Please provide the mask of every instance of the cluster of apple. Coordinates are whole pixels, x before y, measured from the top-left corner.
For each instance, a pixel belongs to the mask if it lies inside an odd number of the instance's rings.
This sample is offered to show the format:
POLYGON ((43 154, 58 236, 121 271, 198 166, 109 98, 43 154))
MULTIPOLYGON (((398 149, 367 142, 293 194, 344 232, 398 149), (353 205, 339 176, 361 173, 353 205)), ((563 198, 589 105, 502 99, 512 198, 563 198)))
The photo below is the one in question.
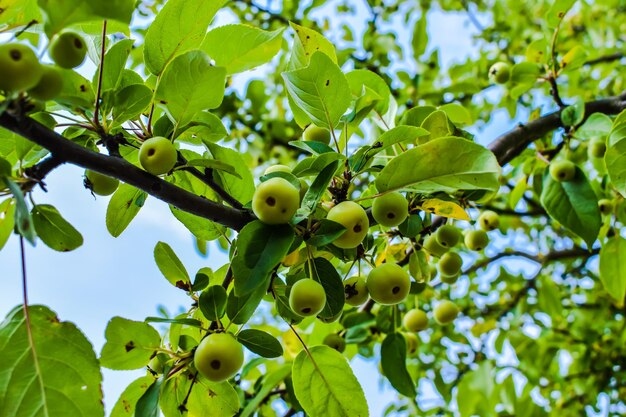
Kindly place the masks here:
POLYGON ((70 69, 81 65, 85 58, 87 50, 84 41, 81 36, 74 32, 66 31, 53 38, 49 46, 49 54, 56 65, 41 64, 35 52, 27 45, 20 43, 13 42, 0 45, 0 89, 7 94, 26 92, 31 98, 43 101, 52 100, 61 93, 63 86, 63 79, 59 68, 70 69))

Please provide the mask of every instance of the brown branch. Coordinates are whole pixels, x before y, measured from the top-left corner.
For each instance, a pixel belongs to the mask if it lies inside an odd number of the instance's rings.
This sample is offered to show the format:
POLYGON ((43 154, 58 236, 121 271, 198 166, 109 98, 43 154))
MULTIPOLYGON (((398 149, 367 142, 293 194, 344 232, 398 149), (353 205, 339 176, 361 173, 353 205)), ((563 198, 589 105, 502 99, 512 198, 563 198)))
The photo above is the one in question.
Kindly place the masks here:
POLYGON ((109 156, 92 151, 69 140, 43 125, 28 117, 17 117, 6 112, 0 115, 0 126, 5 128, 49 150, 54 158, 116 178, 184 211, 210 220, 232 229, 239 230, 246 224, 254 219, 253 215, 247 210, 234 209, 199 196, 165 181, 131 164, 122 158, 109 156))
POLYGON ((626 56, 623 52, 617 52, 615 53, 603 56, 586 61, 583 65, 588 66, 597 65, 595 64, 614 62, 612 61, 620 60, 626 56))

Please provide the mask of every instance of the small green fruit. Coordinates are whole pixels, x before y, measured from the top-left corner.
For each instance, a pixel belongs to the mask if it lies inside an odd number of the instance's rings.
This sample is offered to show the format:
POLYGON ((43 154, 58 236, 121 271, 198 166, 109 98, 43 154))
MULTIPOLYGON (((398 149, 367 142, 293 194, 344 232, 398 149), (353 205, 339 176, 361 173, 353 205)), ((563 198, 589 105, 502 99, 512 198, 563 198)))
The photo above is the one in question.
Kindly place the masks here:
POLYGON ((36 86, 40 80, 43 74, 43 70, 34 51, 29 47, 25 45, 17 43, 7 43, 0 46, 0 89, 7 92, 27 90, 36 86))
POLYGON ((160 175, 165 174, 172 170, 176 163, 178 158, 177 151, 173 143, 167 138, 157 136, 144 141, 141 146, 139 152, 139 160, 142 167, 148 172, 154 175, 160 175))
POLYGON ((444 325, 451 323, 458 315, 460 311, 458 307, 452 302, 448 300, 443 300, 436 306, 433 312, 434 317, 437 323, 444 325))
POLYGON ((556 181, 560 182, 564 182, 571 181, 575 177, 576 171, 576 165, 572 162, 568 160, 559 160, 555 161, 552 161, 549 166, 549 172, 552 178, 556 181))
POLYGON ((438 270, 442 276, 451 277, 458 275, 461 269, 463 261, 461 257, 458 253, 454 252, 448 252, 442 256, 438 263, 438 270))
POLYGON ((590 141, 588 149, 588 153, 590 157, 597 158, 603 158, 607 148, 605 139, 599 138, 595 138, 590 141))
POLYGON ((323 341, 323 344, 328 346, 336 350, 341 353, 345 351, 346 345, 345 339, 337 334, 331 333, 326 336, 323 341))
POLYGON ((87 52, 86 44, 81 36, 74 32, 68 31, 62 33, 54 40, 50 46, 49 52, 50 56, 57 65, 63 68, 70 69, 77 67, 83 63, 87 52))
POLYGON ((417 337, 414 333, 408 333, 404 332, 402 333, 405 339, 407 348, 407 354, 410 355, 414 354, 417 350, 419 341, 417 337))
POLYGON ((289 299, 290 308, 297 314, 301 316, 314 316, 320 313, 323 309, 326 303, 326 294, 322 285, 316 281, 312 279, 305 278, 298 281, 292 286, 289 299))
POLYGON ((404 300, 408 294, 410 289, 410 278, 407 272, 398 265, 394 263, 385 263, 371 270, 367 278, 366 284, 370 297, 379 304, 388 305, 398 304, 404 300))
POLYGON ((284 165, 279 164, 270 166, 264 171, 264 175, 266 175, 273 172, 284 172, 291 173, 291 169, 287 166, 285 165, 284 165))
POLYGON ((406 329, 411 332, 418 332, 424 330, 428 328, 428 319, 427 315, 423 310, 417 309, 412 309, 407 311, 403 319, 403 324, 406 329))
POLYGON ((36 86, 28 90, 29 95, 36 100, 48 101, 53 99, 59 95, 63 87, 63 79, 57 67, 50 65, 42 65, 42 77, 36 86))
POLYGON ((155 355, 150 361, 148 365, 149 369, 156 374, 162 374, 164 369, 164 364, 161 360, 159 356, 160 355, 155 355))
POLYGON ((437 231, 435 235, 438 243, 442 246, 446 248, 450 248, 455 246, 460 241, 461 235, 460 231, 455 227, 451 225, 447 224, 440 227, 437 231))
POLYGON ((433 256, 440 257, 447 252, 448 248, 445 247, 439 244, 435 235, 434 234, 426 237, 424 241, 423 248, 433 256))
POLYGON ((224 381, 234 376, 241 367, 243 363, 244 358, 242 345, 229 333, 213 333, 204 338, 197 347, 194 354, 194 364, 199 373, 210 381, 219 382, 224 381))
POLYGON ((503 84, 508 82, 510 78, 511 70, 509 64, 502 62, 497 62, 490 67, 489 72, 489 79, 493 82, 499 84, 503 84))
POLYGON ((369 227, 369 222, 366 211, 357 203, 350 201, 344 201, 333 207, 327 214, 327 219, 341 224, 346 228, 345 232, 332 242, 336 246, 343 249, 348 249, 357 247, 364 239, 367 234, 369 227))
POLYGON ((119 185, 119 180, 99 173, 91 170, 85 170, 85 179, 86 177, 85 186, 88 188, 95 194, 103 196, 107 196, 110 195, 116 191, 119 185))
POLYGON ((309 188, 309 186, 307 182, 303 179, 301 178, 299 179, 300 183, 300 191, 299 189, 300 197, 300 201, 302 201, 307 192, 309 188))
POLYGON ((252 208, 255 215, 263 222, 267 224, 285 224, 289 222, 298 209, 300 204, 300 191, 284 178, 274 177, 258 185, 254 193, 252 201, 252 208))
POLYGON ((608 215, 612 213, 614 209, 614 204, 612 200, 608 199, 603 199, 599 200, 598 205, 600 211, 602 215, 608 215))
POLYGON ((316 125, 310 124, 303 132, 303 141, 313 141, 320 142, 325 144, 329 144, 331 139, 331 135, 329 130, 315 126, 316 125))
POLYGON ((408 216, 408 202, 402 194, 398 192, 390 192, 374 199, 372 207, 372 214, 377 223, 383 226, 390 227, 395 227, 402 223, 408 216))
POLYGON ((489 210, 485 210, 487 211, 482 212, 478 219, 479 226, 485 231, 490 231, 494 230, 498 228, 500 224, 500 220, 499 216, 496 212, 489 210))
POLYGON ((361 276, 354 276, 344 281, 344 291, 346 299, 346 303, 352 306, 360 306, 367 300, 369 295, 367 290, 366 281, 365 277, 361 276))
POLYGON ((483 230, 469 230, 465 233, 464 242, 468 249, 475 251, 481 251, 486 248, 489 242, 489 238, 487 233, 483 230))

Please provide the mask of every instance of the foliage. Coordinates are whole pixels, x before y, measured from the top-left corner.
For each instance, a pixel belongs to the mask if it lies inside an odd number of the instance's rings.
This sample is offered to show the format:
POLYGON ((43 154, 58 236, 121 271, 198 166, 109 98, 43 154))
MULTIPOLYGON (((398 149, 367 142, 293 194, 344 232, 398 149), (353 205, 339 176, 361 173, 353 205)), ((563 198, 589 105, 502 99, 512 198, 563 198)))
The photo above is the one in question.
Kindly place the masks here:
MULTIPOLYGON (((626 409, 624 307, 626 292, 626 97, 623 73, 623 22, 608 17, 624 11, 622 0, 428 1, 303 2, 284 0, 271 10, 255 0, 96 0, 0 0, 0 42, 44 49, 68 29, 84 40, 92 66, 58 70, 64 86, 52 100, 39 101, 9 79, 0 91, 0 250, 10 238, 42 243, 57 251, 73 251, 87 240, 50 204, 34 201, 33 192, 59 164, 70 163, 122 181, 109 200, 105 223, 110 234, 118 238, 141 211, 147 197, 160 198, 202 247, 215 240, 228 255, 229 263, 190 272, 167 242, 152 242, 155 262, 166 280, 189 297, 192 307, 182 316, 147 317, 144 323, 112 317, 99 358, 82 332, 44 306, 17 306, 0 325, 0 417, 43 414, 51 417, 104 415, 101 367, 118 370, 147 368, 147 374, 130 384, 117 400, 106 397, 112 416, 255 415, 366 416, 371 410, 349 361, 357 356, 380 364, 380 374, 399 395, 387 405, 386 414, 482 416, 590 416, 602 400, 604 415, 621 415, 626 409), (397 304, 382 305, 370 300, 355 308, 344 300, 356 290, 344 281, 386 263, 396 263, 411 275, 410 295, 397 304), (225 382, 210 382, 193 367, 196 347, 208 333, 231 332, 246 350, 246 362, 237 374, 225 382), (300 191, 300 206, 290 221, 267 225, 256 218, 250 208, 257 184, 275 177, 300 191), (460 13, 472 22, 476 55, 446 63, 430 40, 436 16, 460 13), (176 166, 160 177, 141 170, 137 151, 145 140, 157 136, 167 137, 177 148, 176 166), (331 208, 349 199, 368 211, 369 233, 356 247, 332 242, 349 231, 350 213, 338 223, 325 218, 331 208), (296 282, 309 278, 321 283, 327 302, 317 317, 302 317, 290 308, 290 292, 296 282), (399 191, 410 216, 396 227, 382 227, 370 213, 374 199, 399 191), (497 138, 482 138, 481 129, 502 110, 519 124, 497 138), (413 308, 426 312, 429 328, 414 334, 402 328, 402 317, 413 308), (464 247, 460 233, 479 229, 479 214, 489 213, 489 237, 464 247), (462 258, 463 271, 448 275, 436 272, 440 257, 450 250, 462 258), (558 181, 549 174, 549 166, 565 159, 577 164, 572 180, 558 181), (300 136, 311 123, 330 132, 330 143, 300 136), (330 333, 346 340, 342 353, 321 343, 330 333), (456 318, 452 324, 439 324, 433 317, 437 305, 456 318), (353 14, 361 17, 361 27, 337 23, 353 14), (608 202, 608 214, 598 209, 598 201, 608 202), (219 25, 216 17, 228 16, 231 24, 219 25), (265 170, 276 163, 288 166, 284 169, 265 170), (454 226, 437 235, 442 224, 454 226), (161 334, 150 322, 161 323, 161 334)), ((376 291, 401 291, 381 283, 376 291)), ((271 193, 264 202, 272 208, 277 203, 271 193)), ((0 67, 13 64, 0 56, 0 67)))

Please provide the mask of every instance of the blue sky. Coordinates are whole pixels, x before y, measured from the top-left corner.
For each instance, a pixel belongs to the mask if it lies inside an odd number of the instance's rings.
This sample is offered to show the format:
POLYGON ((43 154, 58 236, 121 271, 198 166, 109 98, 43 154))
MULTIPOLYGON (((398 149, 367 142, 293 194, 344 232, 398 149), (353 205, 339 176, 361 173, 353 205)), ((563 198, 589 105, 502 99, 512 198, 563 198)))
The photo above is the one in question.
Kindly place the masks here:
MULTIPOLYGON (((109 319, 116 315, 135 320, 156 315, 156 305, 164 305, 170 312, 189 307, 189 301, 182 291, 175 289, 162 277, 153 260, 153 247, 159 240, 169 243, 192 274, 204 265, 217 268, 226 262, 226 256, 213 246, 207 258, 198 256, 190 233, 173 218, 165 204, 153 198, 149 198, 137 217, 119 238, 113 238, 107 232, 104 221, 108 197, 94 198, 82 185, 82 170, 72 166, 64 166, 52 172, 46 180, 50 193, 36 192, 34 198, 36 202, 54 205, 68 221, 81 231, 85 239, 84 245, 75 251, 67 253, 54 252, 40 243, 35 248, 26 246, 30 304, 45 304, 57 312, 61 319, 74 322, 88 336, 98 354, 104 342, 104 331, 109 319)), ((441 50, 441 62, 447 63, 462 59, 473 52, 470 35, 476 32, 465 14, 444 14, 434 10, 429 21, 430 49, 437 47, 441 50), (446 31, 432 29, 446 27, 446 31)), ((9 310, 21 302, 21 292, 18 241, 14 235, 0 253, 2 289, 0 293, 0 316, 4 317, 9 310)), ((354 370, 366 393, 372 416, 381 415, 389 398, 395 397, 387 383, 379 384, 377 364, 354 359, 354 370)), ((125 386, 145 371, 103 371, 105 400, 108 412, 125 386)), ((511 122, 505 112, 497 113, 481 134, 480 143, 486 143, 507 129, 511 122)), ((361 5, 350 23, 361 30, 367 10, 361 5)), ((249 75, 245 75, 236 80, 235 86, 241 88, 249 75)), ((406 46, 411 41, 404 35, 399 41, 406 46)), ((228 23, 228 16, 220 16, 219 24, 228 23)), ((312 15, 316 17, 324 15, 324 9, 312 15)), ((339 26, 339 22, 331 20, 331 24, 339 26)))

